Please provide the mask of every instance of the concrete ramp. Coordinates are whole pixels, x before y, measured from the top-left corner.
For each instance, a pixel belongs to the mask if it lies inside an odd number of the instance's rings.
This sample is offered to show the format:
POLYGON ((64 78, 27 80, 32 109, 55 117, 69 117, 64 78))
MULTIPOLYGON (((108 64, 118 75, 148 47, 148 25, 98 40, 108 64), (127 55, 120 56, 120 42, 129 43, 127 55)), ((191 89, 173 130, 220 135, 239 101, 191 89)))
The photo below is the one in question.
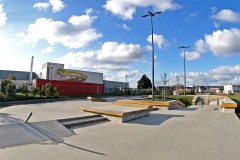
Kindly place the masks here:
POLYGON ((4 148, 9 147, 21 145, 34 143, 51 140, 55 140, 61 138, 74 135, 74 134, 57 121, 46 121, 44 122, 39 122, 31 123, 25 124, 27 123, 21 123, 4 125, 0 125, 0 148, 4 148))

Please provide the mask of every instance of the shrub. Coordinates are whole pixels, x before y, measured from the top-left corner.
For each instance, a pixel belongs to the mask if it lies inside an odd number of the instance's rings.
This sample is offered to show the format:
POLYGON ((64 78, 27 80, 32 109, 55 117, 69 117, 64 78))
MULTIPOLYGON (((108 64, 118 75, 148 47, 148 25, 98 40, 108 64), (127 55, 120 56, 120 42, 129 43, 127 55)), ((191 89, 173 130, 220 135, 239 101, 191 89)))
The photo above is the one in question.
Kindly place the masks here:
POLYGON ((19 88, 19 92, 23 94, 26 94, 28 91, 28 89, 26 85, 24 84, 22 84, 19 88))
POLYGON ((35 97, 38 93, 38 88, 36 88, 34 87, 31 92, 32 96, 35 97))
POLYGON ((8 80, 3 80, 1 86, 1 92, 6 95, 11 96, 15 95, 16 93, 16 86, 12 81, 8 80))

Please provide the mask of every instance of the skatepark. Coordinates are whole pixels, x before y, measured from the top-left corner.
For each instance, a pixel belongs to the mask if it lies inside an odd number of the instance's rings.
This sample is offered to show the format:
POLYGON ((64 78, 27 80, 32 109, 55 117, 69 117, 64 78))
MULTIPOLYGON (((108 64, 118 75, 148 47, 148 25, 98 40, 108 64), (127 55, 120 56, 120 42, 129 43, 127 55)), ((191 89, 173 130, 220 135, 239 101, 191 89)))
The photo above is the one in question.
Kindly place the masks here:
MULTIPOLYGON (((6 107, 0 109, 0 160, 15 159, 33 160, 34 159, 101 159, 118 160, 125 159, 129 160, 164 159, 209 159, 213 160, 234 159, 238 159, 240 153, 237 148, 240 143, 240 131, 239 120, 235 113, 227 112, 223 112, 216 99, 212 99, 210 104, 193 105, 186 108, 180 107, 176 107, 170 110, 161 108, 156 108, 157 103, 149 105, 144 103, 138 104, 129 97, 115 97, 106 98, 106 102, 91 101, 84 99, 76 99, 45 103, 27 104, 17 104, 6 107), (123 121, 124 115, 131 119, 123 121), (31 112, 32 114, 27 123, 25 123, 31 112)), ((132 99, 138 99, 141 97, 132 97, 132 99)))

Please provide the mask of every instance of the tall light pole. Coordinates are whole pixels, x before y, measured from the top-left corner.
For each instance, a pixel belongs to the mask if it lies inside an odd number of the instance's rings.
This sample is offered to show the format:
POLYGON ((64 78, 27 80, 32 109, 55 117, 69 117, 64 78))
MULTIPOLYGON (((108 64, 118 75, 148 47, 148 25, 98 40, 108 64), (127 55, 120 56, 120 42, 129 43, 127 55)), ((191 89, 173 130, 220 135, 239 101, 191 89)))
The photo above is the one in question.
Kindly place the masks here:
POLYGON ((186 71, 185 58, 185 49, 187 48, 191 48, 188 46, 182 46, 177 48, 182 49, 183 49, 184 57, 184 96, 186 96, 186 71))
POLYGON ((126 81, 126 89, 127 87, 127 79, 128 75, 125 75, 126 81))
POLYGON ((144 15, 141 17, 146 17, 150 16, 151 18, 151 25, 152 39, 152 101, 154 101, 154 51, 153 36, 153 22, 152 17, 156 15, 156 14, 160 14, 163 13, 159 11, 154 13, 153 13, 150 11, 147 12, 149 13, 144 15))

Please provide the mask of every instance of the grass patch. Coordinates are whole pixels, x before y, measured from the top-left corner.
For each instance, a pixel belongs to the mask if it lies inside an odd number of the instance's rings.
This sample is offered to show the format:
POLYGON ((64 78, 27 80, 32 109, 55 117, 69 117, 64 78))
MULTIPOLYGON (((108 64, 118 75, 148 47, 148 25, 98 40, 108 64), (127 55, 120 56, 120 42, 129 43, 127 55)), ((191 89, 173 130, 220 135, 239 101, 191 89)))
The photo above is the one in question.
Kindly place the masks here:
MULTIPOLYGON (((187 108, 189 106, 192 105, 192 98, 193 100, 194 96, 166 96, 165 102, 166 101, 175 100, 179 100, 183 103, 184 103, 187 108)), ((155 98, 155 101, 163 101, 163 99, 161 98, 155 98)), ((150 101, 152 99, 145 99, 150 101)))
POLYGON ((237 108, 235 110, 236 114, 240 119, 240 96, 238 95, 229 95, 228 97, 232 99, 233 101, 237 103, 237 108))

